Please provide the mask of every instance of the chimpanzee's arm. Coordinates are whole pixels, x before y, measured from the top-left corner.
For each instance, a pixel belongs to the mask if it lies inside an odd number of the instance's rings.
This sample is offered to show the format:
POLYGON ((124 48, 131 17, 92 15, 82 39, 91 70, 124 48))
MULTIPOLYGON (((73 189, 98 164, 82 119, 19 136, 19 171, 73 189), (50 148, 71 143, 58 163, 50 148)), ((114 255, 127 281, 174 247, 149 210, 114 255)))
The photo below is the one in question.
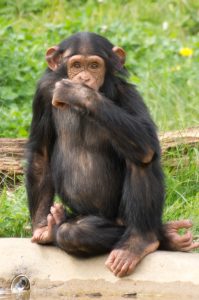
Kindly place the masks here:
POLYGON ((160 148, 154 125, 147 111, 143 105, 143 110, 131 114, 108 99, 102 96, 97 106, 97 109, 91 110, 94 116, 110 133, 110 138, 115 149, 119 151, 126 159, 126 172, 119 212, 121 219, 125 220, 127 229, 123 237, 118 244, 118 247, 126 245, 127 248, 136 243, 132 239, 140 235, 150 240, 160 239, 162 224, 161 218, 164 200, 164 183, 163 174, 160 162, 160 148), (154 152, 153 159, 147 161, 148 153, 151 149, 154 152))
POLYGON ((29 137, 27 156, 28 154, 28 162, 26 176, 26 183, 28 196, 29 208, 33 226, 33 230, 39 227, 44 227, 47 223, 47 216, 50 211, 50 207, 52 204, 54 193, 54 189, 52 180, 52 176, 49 163, 54 139, 54 130, 51 113, 52 115, 51 101, 48 101, 48 97, 46 94, 47 100, 44 96, 38 87, 33 104, 33 117, 31 126, 30 139, 29 137))
MULTIPOLYGON (((154 156, 159 156, 160 149, 155 127, 143 102, 136 93, 132 94, 135 98, 129 100, 132 106, 132 108, 127 108, 123 102, 128 101, 128 99, 119 99, 122 104, 121 107, 100 93, 79 84, 75 84, 67 80, 63 80, 57 84, 53 99, 55 107, 56 106, 64 107, 64 104, 73 106, 72 107, 88 111, 90 116, 96 120, 99 124, 105 128, 110 136, 110 140, 117 150, 122 154, 124 158, 136 163, 148 163, 152 160, 154 156)), ((133 92, 130 88, 129 93, 133 92)), ((128 95, 129 98, 132 95, 128 95)))
POLYGON ((128 160, 137 163, 149 163, 153 157, 159 155, 160 150, 156 132, 155 127, 152 121, 149 116, 147 111, 139 112, 132 114, 128 112, 123 108, 115 104, 110 100, 102 96, 101 97, 97 104, 96 108, 92 110, 92 114, 97 121, 104 127, 105 127, 110 134, 110 136, 113 146, 128 160))

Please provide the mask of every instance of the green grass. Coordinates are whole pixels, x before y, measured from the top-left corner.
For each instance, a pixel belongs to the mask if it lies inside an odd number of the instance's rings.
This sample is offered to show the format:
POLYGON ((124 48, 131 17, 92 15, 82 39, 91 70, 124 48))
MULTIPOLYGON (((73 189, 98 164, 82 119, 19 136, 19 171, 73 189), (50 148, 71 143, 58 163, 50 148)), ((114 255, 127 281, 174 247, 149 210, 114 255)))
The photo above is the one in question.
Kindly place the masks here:
POLYGON ((164 213, 164 221, 179 219, 188 219, 192 220, 194 225, 193 231, 198 237, 199 231, 199 195, 198 184, 199 180, 198 163, 196 164, 199 160, 199 149, 193 146, 192 149, 183 147, 179 147, 176 151, 169 152, 164 159, 164 167, 166 179, 167 195, 166 199, 166 203, 164 213))
MULTIPOLYGON (((44 0, 1 0, 0 5, 0 112, 1 117, 0 126, 0 137, 27 137, 31 119, 31 104, 36 83, 45 69, 46 65, 44 57, 47 48, 58 43, 63 39, 78 31, 93 31, 103 35, 108 38, 116 45, 122 46, 127 52, 127 66, 130 72, 130 81, 136 84, 143 96, 160 131, 179 129, 197 125, 199 118, 198 102, 199 98, 198 80, 199 60, 199 2, 192 0, 160 0, 98 1, 90 0, 86 1, 44 0), (189 57, 182 57, 179 52, 182 47, 188 47, 193 50, 193 55, 189 57)), ((191 218, 194 222, 194 233, 199 234, 199 225, 198 164, 198 147, 188 149, 189 164, 185 164, 182 158, 184 154, 180 149, 168 154, 164 166, 167 188, 167 197, 164 220, 183 218, 191 218), (169 161, 174 159, 178 162, 172 168, 169 161)), ((11 189, 4 183, 0 198, 0 236, 22 236, 27 234, 27 228, 28 213, 26 207, 26 196, 23 183, 11 189)))
POLYGON ((6 237, 10 236, 15 237, 22 237, 30 235, 30 231, 29 216, 27 206, 25 189, 23 185, 21 185, 16 187, 14 191, 11 191, 5 187, 2 191, 0 197, 0 237, 6 237))

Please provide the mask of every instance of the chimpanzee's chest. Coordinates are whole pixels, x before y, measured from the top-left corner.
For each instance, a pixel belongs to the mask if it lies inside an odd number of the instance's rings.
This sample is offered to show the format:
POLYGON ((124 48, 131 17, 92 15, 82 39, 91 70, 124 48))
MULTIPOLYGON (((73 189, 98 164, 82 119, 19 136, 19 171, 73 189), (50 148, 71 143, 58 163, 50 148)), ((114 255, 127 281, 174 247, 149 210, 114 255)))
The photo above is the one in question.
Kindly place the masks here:
POLYGON ((105 130, 86 116, 81 116, 76 113, 71 111, 64 117, 63 111, 55 114, 55 122, 57 133, 57 142, 55 146, 52 165, 56 189, 58 194, 75 209, 84 214, 85 207, 91 213, 98 213, 102 208, 104 216, 108 207, 110 207, 110 202, 113 202, 113 205, 117 205, 121 195, 124 173, 124 165, 111 145, 105 130))
POLYGON ((103 147, 107 152, 107 147, 110 148, 110 140, 107 131, 94 120, 86 115, 77 112, 71 109, 62 110, 58 109, 54 109, 53 114, 58 140, 63 139, 62 140, 66 147, 77 148, 84 148, 85 151, 91 151, 95 149, 99 151, 103 151, 103 147))

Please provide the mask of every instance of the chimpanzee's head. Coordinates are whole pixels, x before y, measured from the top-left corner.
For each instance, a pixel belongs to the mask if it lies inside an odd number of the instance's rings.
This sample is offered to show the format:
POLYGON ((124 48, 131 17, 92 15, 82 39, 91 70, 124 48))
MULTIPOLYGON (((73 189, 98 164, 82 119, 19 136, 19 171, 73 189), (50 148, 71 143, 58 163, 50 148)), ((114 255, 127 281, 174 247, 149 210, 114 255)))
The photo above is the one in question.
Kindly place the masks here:
POLYGON ((99 90, 102 86, 108 73, 111 74, 122 71, 125 60, 125 52, 122 48, 115 46, 111 43, 105 38, 99 35, 93 33, 85 32, 81 32, 73 35, 59 44, 58 46, 54 46, 48 49, 46 53, 46 59, 48 63, 48 67, 53 71, 57 71, 60 67, 65 68, 67 77, 72 81, 76 83, 82 83, 95 90, 99 90))

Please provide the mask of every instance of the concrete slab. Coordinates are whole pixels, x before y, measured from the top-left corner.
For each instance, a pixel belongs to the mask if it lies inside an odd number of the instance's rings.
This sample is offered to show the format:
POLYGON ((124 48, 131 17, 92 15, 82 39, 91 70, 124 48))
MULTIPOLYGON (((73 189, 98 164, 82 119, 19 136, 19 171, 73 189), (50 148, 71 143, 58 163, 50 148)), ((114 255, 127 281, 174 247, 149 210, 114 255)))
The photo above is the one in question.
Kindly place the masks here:
POLYGON ((162 295, 164 300, 169 299, 175 299, 179 296, 183 299, 199 299, 199 253, 186 253, 158 251, 147 256, 137 267, 133 274, 125 278, 120 279, 114 276, 104 265, 107 255, 89 259, 78 259, 68 255, 60 249, 50 246, 41 246, 36 244, 32 244, 29 239, 5 238, 0 238, 0 287, 5 288, 9 287, 13 277, 19 274, 23 274, 29 277, 33 297, 30 299, 39 299, 38 297, 34 298, 34 294, 45 294, 46 297, 55 295, 61 297, 71 296, 76 297, 81 297, 86 295, 90 295, 96 298, 99 296, 103 299, 118 299, 135 297, 135 295, 142 297, 137 299, 146 299, 145 295, 152 295, 152 300, 162 295))

